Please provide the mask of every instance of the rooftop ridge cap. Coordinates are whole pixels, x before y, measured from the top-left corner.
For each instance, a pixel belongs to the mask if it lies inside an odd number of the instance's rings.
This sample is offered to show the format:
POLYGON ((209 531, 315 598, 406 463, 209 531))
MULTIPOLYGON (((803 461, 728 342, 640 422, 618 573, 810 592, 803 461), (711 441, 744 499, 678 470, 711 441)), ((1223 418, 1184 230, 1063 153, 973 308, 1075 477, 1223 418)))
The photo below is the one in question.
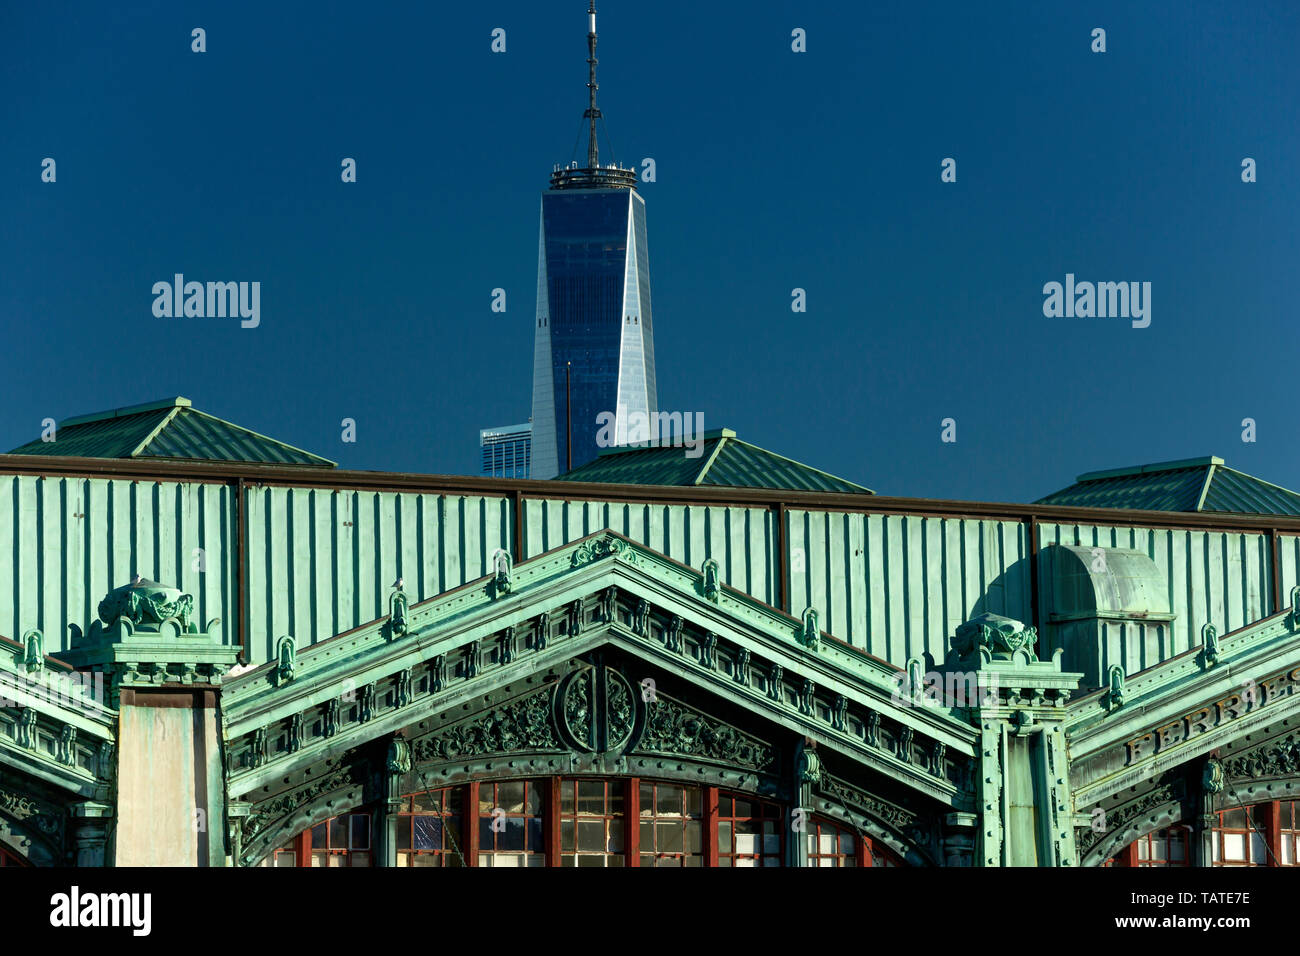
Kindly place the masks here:
POLYGON ((1109 478, 1187 469, 1206 466, 1222 465, 1224 460, 1216 456, 1203 456, 1203 457, 1151 463, 1140 465, 1094 471, 1081 474, 1076 477, 1075 482, 1079 483, 1109 478))
POLYGON ((150 402, 92 413, 78 415, 65 419, 58 424, 60 428, 100 421, 128 417, 164 408, 190 407, 192 404, 189 399, 182 396, 175 396, 170 398, 161 399, 150 402))

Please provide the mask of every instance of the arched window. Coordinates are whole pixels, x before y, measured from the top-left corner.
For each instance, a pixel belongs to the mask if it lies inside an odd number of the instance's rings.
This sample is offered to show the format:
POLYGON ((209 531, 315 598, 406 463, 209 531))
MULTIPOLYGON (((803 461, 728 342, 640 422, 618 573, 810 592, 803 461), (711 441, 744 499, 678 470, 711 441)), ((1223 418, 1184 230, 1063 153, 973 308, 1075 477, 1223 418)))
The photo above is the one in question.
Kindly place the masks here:
MULTIPOLYGON (((1210 857, 1209 865, 1219 867, 1270 866, 1300 866, 1300 801, 1283 800, 1225 809, 1218 812, 1208 837, 1210 857)), ((1133 867, 1172 867, 1192 865, 1192 829, 1186 825, 1175 825, 1158 830, 1141 838, 1105 862, 1104 866, 1133 867)))
MULTIPOLYGON (((404 794, 392 820, 395 836, 392 859, 398 867, 712 867, 778 867, 786 864, 786 832, 792 825, 787 806, 755 795, 665 781, 595 776, 483 781, 404 794)), ((376 839, 374 817, 360 809, 319 823, 270 853, 261 866, 375 866, 376 839)), ((845 824, 814 816, 805 837, 809 862, 815 866, 902 866, 899 858, 845 824)))

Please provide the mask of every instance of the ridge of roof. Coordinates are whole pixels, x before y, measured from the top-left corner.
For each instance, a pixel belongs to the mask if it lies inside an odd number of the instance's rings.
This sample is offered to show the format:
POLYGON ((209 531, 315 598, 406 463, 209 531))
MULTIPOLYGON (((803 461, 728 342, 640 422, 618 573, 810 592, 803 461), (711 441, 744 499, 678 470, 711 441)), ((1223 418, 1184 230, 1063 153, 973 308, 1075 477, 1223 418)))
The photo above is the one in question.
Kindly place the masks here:
POLYGON ((84 414, 72 417, 59 422, 59 427, 63 428, 116 418, 128 417, 164 408, 174 408, 191 407, 192 403, 189 399, 182 396, 175 396, 150 402, 92 413, 84 414))
POLYGON ((1081 474, 1075 479, 1076 483, 1081 483, 1103 479, 1167 471, 1187 469, 1206 466, 1223 465, 1225 460, 1217 456, 1203 456, 1203 457, 1161 462, 1111 469, 1100 470, 1081 474))

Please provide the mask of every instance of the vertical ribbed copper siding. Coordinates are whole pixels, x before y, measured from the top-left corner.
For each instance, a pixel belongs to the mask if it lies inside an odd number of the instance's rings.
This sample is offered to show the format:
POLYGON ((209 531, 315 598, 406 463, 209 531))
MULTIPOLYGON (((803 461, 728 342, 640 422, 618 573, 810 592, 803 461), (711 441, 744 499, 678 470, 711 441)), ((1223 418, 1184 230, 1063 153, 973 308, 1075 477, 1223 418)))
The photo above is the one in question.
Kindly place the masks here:
POLYGON ((0 496, 0 542, 5 542, 0 562, 0 634, 16 639, 33 626, 43 631, 47 653, 68 648, 70 623, 87 630, 97 615, 98 602, 113 588, 128 583, 135 574, 179 587, 195 597, 195 618, 201 628, 212 618, 221 617, 227 642, 233 642, 233 558, 228 543, 233 532, 232 498, 228 485, 72 478, 9 477, 0 496), (194 549, 204 549, 203 571, 194 549))
POLYGON ((270 659, 277 638, 291 633, 303 647, 386 615, 391 586, 399 576, 412 602, 423 600, 487 574, 492 554, 498 549, 510 550, 512 522, 509 498, 271 487, 248 489, 248 651, 251 664, 270 659))
MULTIPOLYGON (((422 600, 486 574, 496 548, 513 551, 514 508, 510 498, 251 486, 247 489, 247 631, 250 663, 268 660, 277 637, 291 633, 305 646, 387 614, 389 587, 400 575, 412 600, 422 600)), ((226 642, 236 642, 232 491, 224 484, 10 476, 0 500, 0 634, 16 639, 29 627, 40 627, 51 652, 68 647, 69 623, 88 628, 105 593, 139 573, 194 594, 199 624, 220 616, 226 642), (205 549, 206 572, 195 569, 195 548, 205 549)), ((1032 621, 1026 524, 992 519, 858 514, 788 509, 785 533, 791 611, 817 606, 825 631, 898 665, 928 652, 941 661, 956 626, 983 610, 1032 621)), ((608 527, 698 570, 706 558, 717 558, 724 581, 772 605, 778 604, 775 513, 769 507, 678 505, 525 498, 521 525, 528 557, 608 527)), ((1201 625, 1209 619, 1224 633, 1273 613, 1267 534, 1099 527, 1042 522, 1040 542, 1130 548, 1148 553, 1166 576, 1175 620, 1159 657, 1171 656, 1199 643, 1201 625)), ((1282 603, 1300 578, 1300 535, 1280 535, 1282 603)), ((1050 612, 1050 569, 1041 566, 1044 621, 1050 612)), ((1129 662, 1145 668, 1156 660, 1129 662)))
POLYGON ((957 624, 987 611, 1030 623, 1031 598, 1026 529, 1020 522, 923 516, 870 515, 790 510, 788 536, 791 608, 797 614, 810 604, 819 610, 824 630, 900 667, 911 657, 923 658, 927 651, 940 663, 957 624))
POLYGON ((707 558, 717 559, 723 581, 769 604, 776 604, 773 515, 770 508, 668 505, 551 499, 524 499, 524 554, 529 557, 548 551, 589 534, 608 528, 698 570, 707 558))
MULTIPOLYGON (((1272 614, 1271 587, 1272 564, 1268 534, 1054 524, 1040 522, 1040 549, 1055 544, 1123 548, 1146 553, 1163 573, 1168 583, 1171 611, 1176 615, 1171 627, 1169 645, 1160 652, 1160 659, 1167 659, 1201 643, 1201 628, 1207 621, 1214 624, 1220 635, 1272 614)), ((1045 582, 1039 597, 1044 621, 1050 609, 1050 552, 1040 552, 1040 580, 1045 582)), ((1152 666, 1159 660, 1143 658, 1124 662, 1130 672, 1152 666)), ((1283 602, 1288 600, 1289 579, 1283 563, 1283 602)), ((1283 537, 1283 554, 1287 552, 1287 539, 1283 537)))

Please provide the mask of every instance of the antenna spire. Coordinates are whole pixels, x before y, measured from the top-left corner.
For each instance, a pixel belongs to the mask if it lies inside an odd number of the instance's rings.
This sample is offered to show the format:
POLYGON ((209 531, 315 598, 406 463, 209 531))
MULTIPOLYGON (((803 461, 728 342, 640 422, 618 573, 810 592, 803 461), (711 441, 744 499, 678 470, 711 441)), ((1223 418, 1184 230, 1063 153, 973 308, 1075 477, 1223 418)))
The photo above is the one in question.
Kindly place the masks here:
POLYGON ((597 41, 595 0, 589 0, 589 27, 588 38, 589 56, 588 60, 589 68, 589 106, 584 115, 589 121, 588 169, 594 170, 598 168, 597 120, 602 116, 597 106, 596 95, 598 87, 596 80, 597 59, 595 54, 597 41))

